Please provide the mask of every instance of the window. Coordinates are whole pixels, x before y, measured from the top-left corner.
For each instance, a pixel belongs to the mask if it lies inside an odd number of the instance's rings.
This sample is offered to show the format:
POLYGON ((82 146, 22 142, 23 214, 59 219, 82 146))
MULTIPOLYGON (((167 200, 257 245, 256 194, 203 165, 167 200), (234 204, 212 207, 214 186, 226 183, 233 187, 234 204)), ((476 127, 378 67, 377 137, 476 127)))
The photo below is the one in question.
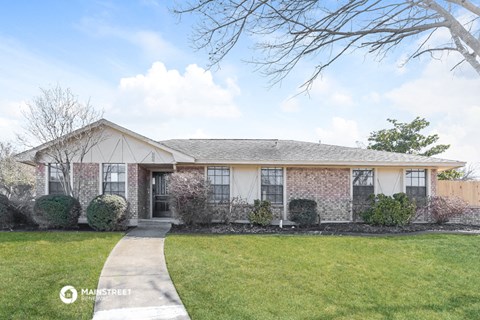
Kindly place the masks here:
POLYGON ((267 200, 274 204, 283 204, 283 168, 261 168, 261 196, 262 200, 267 200))
POLYGON ((48 193, 51 194, 65 194, 64 187, 64 179, 60 164, 54 164, 52 163, 48 165, 49 172, 48 189, 48 193))
POLYGON ((369 195, 374 193, 374 173, 373 169, 353 169, 352 172, 353 194, 353 198, 354 202, 364 202, 368 199, 369 195))
POLYGON ((227 167, 223 167, 218 166, 214 167, 207 167, 207 176, 211 184, 212 188, 212 199, 214 203, 229 202, 230 200, 230 169, 227 167))
POLYGON ((406 172, 406 193, 409 198, 418 200, 423 201, 427 198, 426 177, 426 169, 407 169, 406 172))
POLYGON ((124 197, 126 196, 125 192, 126 186, 126 175, 125 164, 103 164, 103 194, 114 194, 119 195, 124 197))

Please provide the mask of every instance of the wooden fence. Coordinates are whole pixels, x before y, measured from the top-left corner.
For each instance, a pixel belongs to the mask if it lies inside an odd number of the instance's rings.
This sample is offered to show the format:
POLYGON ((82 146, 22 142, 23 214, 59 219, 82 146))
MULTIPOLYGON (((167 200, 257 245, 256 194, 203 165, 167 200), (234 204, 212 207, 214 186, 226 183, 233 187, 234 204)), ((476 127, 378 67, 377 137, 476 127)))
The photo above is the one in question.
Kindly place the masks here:
POLYGON ((437 195, 442 196, 456 196, 462 199, 468 203, 472 206, 476 207, 480 207, 480 181, 438 181, 437 186, 437 195))

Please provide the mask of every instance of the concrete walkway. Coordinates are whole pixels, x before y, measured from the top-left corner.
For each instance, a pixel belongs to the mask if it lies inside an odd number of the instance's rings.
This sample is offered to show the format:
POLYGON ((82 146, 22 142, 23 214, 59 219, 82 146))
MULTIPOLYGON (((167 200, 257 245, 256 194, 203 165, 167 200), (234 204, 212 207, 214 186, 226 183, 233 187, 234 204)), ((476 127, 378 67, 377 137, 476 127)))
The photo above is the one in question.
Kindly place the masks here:
POLYGON ((100 276, 94 310, 94 320, 113 319, 154 319, 165 320, 169 319, 182 320, 190 319, 183 305, 169 276, 164 257, 164 238, 170 227, 170 223, 163 226, 136 228, 132 230, 120 240, 110 254, 104 266, 100 276))

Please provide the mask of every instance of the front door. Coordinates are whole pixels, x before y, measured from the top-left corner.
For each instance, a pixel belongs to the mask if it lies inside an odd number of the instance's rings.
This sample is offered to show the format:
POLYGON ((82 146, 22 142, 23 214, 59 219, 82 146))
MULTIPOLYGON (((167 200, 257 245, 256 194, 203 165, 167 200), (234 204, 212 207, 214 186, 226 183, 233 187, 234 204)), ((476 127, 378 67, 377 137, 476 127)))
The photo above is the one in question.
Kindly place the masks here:
POLYGON ((169 209, 169 205, 168 186, 167 178, 169 173, 161 172, 152 172, 152 180, 153 208, 152 217, 171 217, 171 213, 169 209))

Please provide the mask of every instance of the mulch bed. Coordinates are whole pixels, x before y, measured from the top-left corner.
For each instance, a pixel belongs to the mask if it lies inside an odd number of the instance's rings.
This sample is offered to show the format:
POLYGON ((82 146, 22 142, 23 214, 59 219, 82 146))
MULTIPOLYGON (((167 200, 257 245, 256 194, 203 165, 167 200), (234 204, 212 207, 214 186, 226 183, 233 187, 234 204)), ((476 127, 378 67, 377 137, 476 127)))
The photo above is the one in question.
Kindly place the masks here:
POLYGON ((446 224, 442 225, 434 224, 411 224, 406 226, 400 227, 373 226, 362 223, 327 223, 310 227, 286 226, 282 228, 278 226, 268 226, 264 227, 247 224, 237 224, 221 224, 199 225, 192 226, 186 225, 173 225, 169 233, 174 234, 322 234, 326 235, 345 234, 403 234, 425 232, 480 232, 480 226, 475 226, 456 224, 446 224))

